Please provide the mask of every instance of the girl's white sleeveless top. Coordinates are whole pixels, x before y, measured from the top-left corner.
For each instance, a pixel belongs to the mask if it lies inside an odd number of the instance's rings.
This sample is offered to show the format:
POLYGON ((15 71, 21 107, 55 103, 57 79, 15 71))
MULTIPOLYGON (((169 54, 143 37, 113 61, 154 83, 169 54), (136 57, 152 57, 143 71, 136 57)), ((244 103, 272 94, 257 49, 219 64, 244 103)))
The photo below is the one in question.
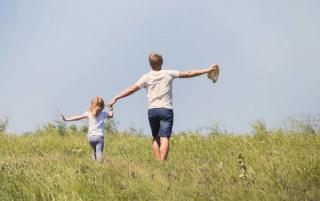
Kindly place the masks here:
POLYGON ((91 113, 87 111, 85 114, 87 116, 88 120, 88 136, 91 135, 102 135, 103 137, 104 133, 105 121, 108 117, 108 113, 105 111, 100 112, 100 114, 96 117, 94 117, 91 113))

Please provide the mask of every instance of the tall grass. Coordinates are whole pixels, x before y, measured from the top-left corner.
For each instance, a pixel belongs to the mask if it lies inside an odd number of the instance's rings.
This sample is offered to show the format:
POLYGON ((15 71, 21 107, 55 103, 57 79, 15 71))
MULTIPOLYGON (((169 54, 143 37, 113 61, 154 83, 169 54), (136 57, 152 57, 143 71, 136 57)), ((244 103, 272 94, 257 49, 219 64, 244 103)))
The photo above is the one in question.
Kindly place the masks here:
POLYGON ((101 163, 92 162, 90 158, 91 152, 84 133, 75 128, 49 126, 45 128, 23 136, 0 134, 0 200, 23 200, 27 201, 38 200, 154 200, 286 200, 320 200, 320 135, 316 132, 300 132, 277 130, 270 131, 260 122, 253 126, 254 130, 254 135, 232 135, 215 133, 204 137, 195 133, 175 134, 171 139, 170 155, 167 162, 161 163, 155 161, 151 151, 151 137, 135 135, 126 132, 106 135, 105 160, 101 163))

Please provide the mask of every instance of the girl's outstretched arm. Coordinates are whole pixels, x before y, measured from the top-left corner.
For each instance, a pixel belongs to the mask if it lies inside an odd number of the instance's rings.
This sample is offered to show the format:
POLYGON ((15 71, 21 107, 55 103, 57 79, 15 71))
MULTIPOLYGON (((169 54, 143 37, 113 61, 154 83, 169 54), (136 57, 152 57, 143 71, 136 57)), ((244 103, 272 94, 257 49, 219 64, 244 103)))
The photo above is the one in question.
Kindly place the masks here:
POLYGON ((61 113, 62 120, 65 121, 75 121, 80 120, 88 117, 87 116, 87 115, 84 114, 80 115, 74 116, 67 118, 61 113))

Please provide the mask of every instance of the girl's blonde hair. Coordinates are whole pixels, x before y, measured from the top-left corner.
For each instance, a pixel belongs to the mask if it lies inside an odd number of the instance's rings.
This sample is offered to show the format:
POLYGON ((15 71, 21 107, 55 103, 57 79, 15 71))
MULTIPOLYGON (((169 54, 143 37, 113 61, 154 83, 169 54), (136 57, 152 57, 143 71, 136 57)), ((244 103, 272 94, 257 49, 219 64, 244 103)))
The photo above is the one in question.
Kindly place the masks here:
POLYGON ((89 112, 95 117, 99 115, 103 110, 105 106, 104 101, 101 96, 96 96, 96 98, 95 96, 91 102, 90 109, 89 107, 89 112))

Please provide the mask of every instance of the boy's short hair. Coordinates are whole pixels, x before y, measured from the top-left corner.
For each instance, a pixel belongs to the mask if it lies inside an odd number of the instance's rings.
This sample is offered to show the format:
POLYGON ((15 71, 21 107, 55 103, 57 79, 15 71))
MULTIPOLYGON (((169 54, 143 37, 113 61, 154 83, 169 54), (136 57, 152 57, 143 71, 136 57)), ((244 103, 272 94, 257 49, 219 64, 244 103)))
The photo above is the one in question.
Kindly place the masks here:
POLYGON ((150 52, 149 57, 150 66, 153 68, 161 67, 163 63, 163 59, 161 55, 162 54, 156 53, 151 53, 150 52))

